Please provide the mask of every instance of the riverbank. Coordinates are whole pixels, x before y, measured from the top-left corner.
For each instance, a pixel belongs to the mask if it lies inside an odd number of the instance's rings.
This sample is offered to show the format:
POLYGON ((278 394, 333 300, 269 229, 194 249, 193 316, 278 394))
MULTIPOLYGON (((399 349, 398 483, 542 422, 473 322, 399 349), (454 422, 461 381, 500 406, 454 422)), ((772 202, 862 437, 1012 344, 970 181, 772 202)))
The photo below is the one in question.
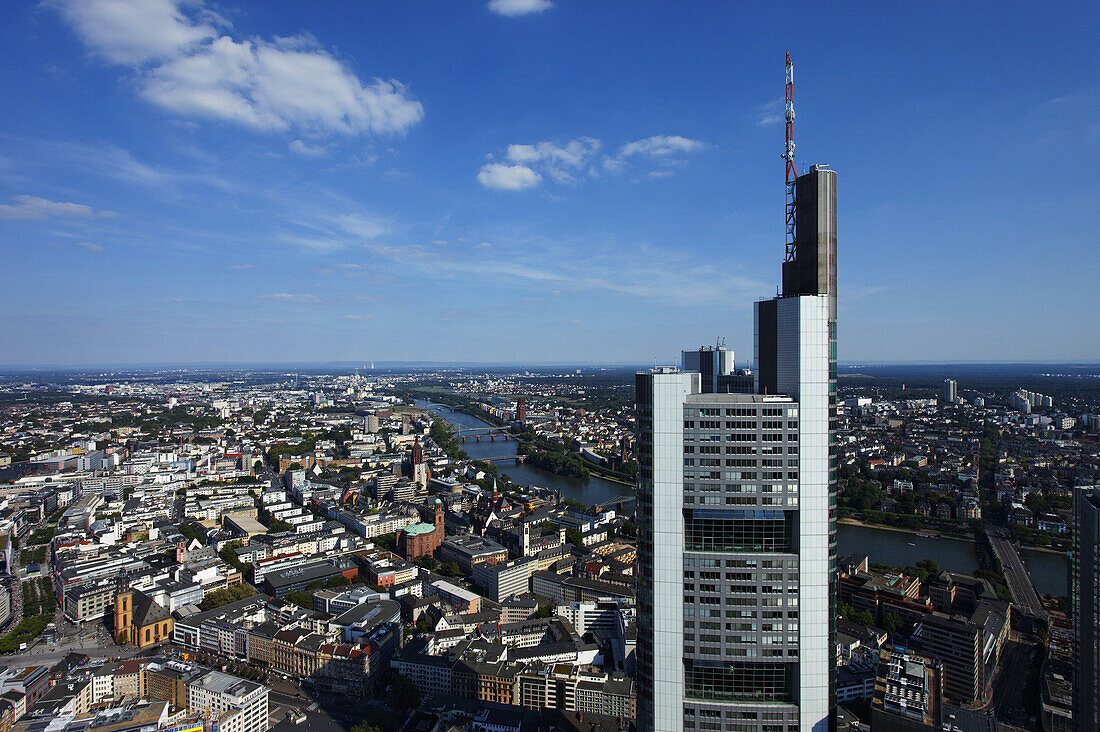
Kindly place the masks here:
POLYGON ((850 517, 839 519, 837 523, 871 529, 888 531, 913 535, 924 535, 925 537, 942 538, 964 541, 972 541, 976 538, 971 534, 960 534, 950 533, 934 529, 912 529, 892 526, 874 523, 864 522, 850 517))
MULTIPOLYGON (((501 465, 501 472, 518 485, 548 489, 559 493, 564 497, 579 501, 589 506, 609 502, 628 493, 633 500, 633 492, 626 489, 628 485, 633 488, 633 483, 614 482, 593 472, 584 478, 574 478, 560 476, 527 463, 520 463, 515 465, 501 465)), ((478 417, 464 412, 452 412, 449 405, 442 405, 419 399, 415 406, 455 427, 479 429, 490 425, 478 417)), ((475 460, 516 454, 519 443, 513 440, 505 442, 467 441, 463 446, 470 460, 475 460)))

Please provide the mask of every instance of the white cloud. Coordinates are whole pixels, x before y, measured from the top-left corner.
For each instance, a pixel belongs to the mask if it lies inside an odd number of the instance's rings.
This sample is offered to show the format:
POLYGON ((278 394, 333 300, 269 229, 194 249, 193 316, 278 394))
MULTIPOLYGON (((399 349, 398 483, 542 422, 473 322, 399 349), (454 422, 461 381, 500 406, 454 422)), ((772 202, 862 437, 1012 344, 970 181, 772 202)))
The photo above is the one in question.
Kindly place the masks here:
POLYGON ((295 139, 289 143, 289 147, 290 151, 302 156, 311 157, 322 157, 328 154, 328 149, 324 146, 311 146, 299 139, 295 139))
POLYGON ((318 299, 315 295, 309 294, 281 293, 261 295, 261 299, 269 300, 292 303, 314 302, 318 299))
MULTIPOLYGON (((539 178, 526 181, 525 185, 507 186, 514 189, 533 187, 544 176, 558 183, 574 183, 581 177, 598 178, 605 174, 614 175, 624 173, 634 161, 644 161, 664 167, 685 166, 686 161, 677 156, 702 149, 705 143, 685 137, 659 135, 623 144, 616 154, 597 157, 603 143, 594 137, 580 137, 561 145, 548 140, 532 144, 511 144, 505 150, 504 156, 508 162, 531 172, 539 178)), ((486 186, 487 169, 505 169, 507 165, 490 163, 482 168, 479 179, 486 186)), ((651 177, 662 177, 666 174, 658 174, 651 177)))
POLYGON ((99 252, 103 251, 103 247, 97 244, 91 242, 85 241, 77 242, 77 246, 81 247, 91 252, 99 252))
POLYGON ((233 264, 228 266, 230 270, 245 270, 254 269, 256 265, 250 264, 233 264))
POLYGON ((337 216, 337 222, 343 230, 355 236, 367 239, 373 239, 383 235, 387 231, 387 227, 381 223, 355 214, 337 216))
POLYGON ((61 217, 74 218, 111 217, 118 215, 114 212, 102 210, 97 211, 86 205, 82 204, 52 201, 39 197, 27 195, 20 195, 13 198, 14 204, 0 204, 0 219, 44 219, 61 217))
POLYGON ((584 167, 601 146, 601 142, 597 138, 583 137, 571 141, 562 146, 550 141, 545 141, 534 144, 517 144, 509 145, 506 151, 506 156, 509 161, 533 167, 539 167, 556 182, 572 182, 576 171, 584 167))
POLYGON ((702 142, 680 136, 666 136, 658 135, 626 144, 620 150, 620 157, 627 157, 637 154, 659 157, 680 153, 693 152, 704 146, 702 142))
POLYGON ((613 174, 617 174, 623 172, 627 166, 623 160, 617 158, 605 157, 603 161, 603 167, 606 172, 613 174))
POLYGON ((55 3, 62 15, 90 49, 115 63, 135 65, 184 53, 199 43, 215 36, 216 30, 206 23, 194 23, 182 13, 178 3, 173 0, 59 0, 55 3))
POLYGON ((510 17, 516 17, 541 12, 553 7, 553 3, 548 0, 491 0, 488 4, 489 10, 497 14, 510 17))
POLYGON ((537 185, 541 179, 540 175, 529 167, 522 165, 510 165, 499 163, 491 163, 483 166, 477 176, 479 182, 486 187, 501 190, 523 190, 537 185))
POLYGON ((423 105, 409 98, 403 85, 393 80, 376 79, 364 85, 350 68, 317 45, 311 37, 304 35, 271 41, 257 39, 237 41, 227 35, 218 36, 213 26, 188 16, 183 9, 208 18, 200 0, 184 4, 177 0, 56 0, 63 16, 91 49, 112 62, 131 66, 139 74, 137 89, 148 102, 182 116, 223 120, 261 131, 299 129, 314 133, 402 133, 423 119, 423 105))
POLYGON ((371 315, 348 314, 343 316, 344 319, 349 320, 367 320, 375 318, 371 315))

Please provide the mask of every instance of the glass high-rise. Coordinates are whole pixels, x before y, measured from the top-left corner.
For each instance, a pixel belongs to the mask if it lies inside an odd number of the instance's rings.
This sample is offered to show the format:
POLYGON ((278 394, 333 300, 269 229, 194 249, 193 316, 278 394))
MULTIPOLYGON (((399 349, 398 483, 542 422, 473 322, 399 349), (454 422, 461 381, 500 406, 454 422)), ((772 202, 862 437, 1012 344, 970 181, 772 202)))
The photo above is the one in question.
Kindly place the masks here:
POLYGON ((639 575, 638 620, 638 726, 643 731, 716 730, 738 732, 826 732, 834 703, 835 665, 832 641, 835 620, 836 320, 836 173, 817 165, 797 180, 795 256, 783 264, 783 295, 755 304, 755 382, 745 393, 712 393, 699 372, 663 368, 637 374, 639 575))

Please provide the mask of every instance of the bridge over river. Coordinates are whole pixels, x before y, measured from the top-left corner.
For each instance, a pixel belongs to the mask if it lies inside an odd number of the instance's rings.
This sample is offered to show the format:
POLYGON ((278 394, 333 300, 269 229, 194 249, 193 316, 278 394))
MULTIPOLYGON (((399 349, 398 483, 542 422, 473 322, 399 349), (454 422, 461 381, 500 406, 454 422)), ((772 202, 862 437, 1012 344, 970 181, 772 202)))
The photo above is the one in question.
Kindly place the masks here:
POLYGON ((1002 566, 1007 583, 1015 604, 1021 612, 1037 619, 1046 619, 1046 613, 1031 579, 1015 547, 1006 537, 1004 528, 989 528, 987 534, 991 545, 1002 566))

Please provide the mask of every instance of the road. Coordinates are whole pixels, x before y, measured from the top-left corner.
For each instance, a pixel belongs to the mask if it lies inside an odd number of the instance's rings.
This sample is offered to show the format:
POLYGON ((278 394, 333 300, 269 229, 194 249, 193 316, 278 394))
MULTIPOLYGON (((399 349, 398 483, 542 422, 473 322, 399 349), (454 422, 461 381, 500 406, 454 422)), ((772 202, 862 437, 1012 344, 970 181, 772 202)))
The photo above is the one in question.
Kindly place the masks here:
POLYGON ((1007 583, 1015 603, 1021 611, 1036 618, 1045 618, 1045 610, 1025 568, 1014 546, 1004 537, 1003 529, 988 529, 987 534, 996 555, 1002 566, 1007 583))

